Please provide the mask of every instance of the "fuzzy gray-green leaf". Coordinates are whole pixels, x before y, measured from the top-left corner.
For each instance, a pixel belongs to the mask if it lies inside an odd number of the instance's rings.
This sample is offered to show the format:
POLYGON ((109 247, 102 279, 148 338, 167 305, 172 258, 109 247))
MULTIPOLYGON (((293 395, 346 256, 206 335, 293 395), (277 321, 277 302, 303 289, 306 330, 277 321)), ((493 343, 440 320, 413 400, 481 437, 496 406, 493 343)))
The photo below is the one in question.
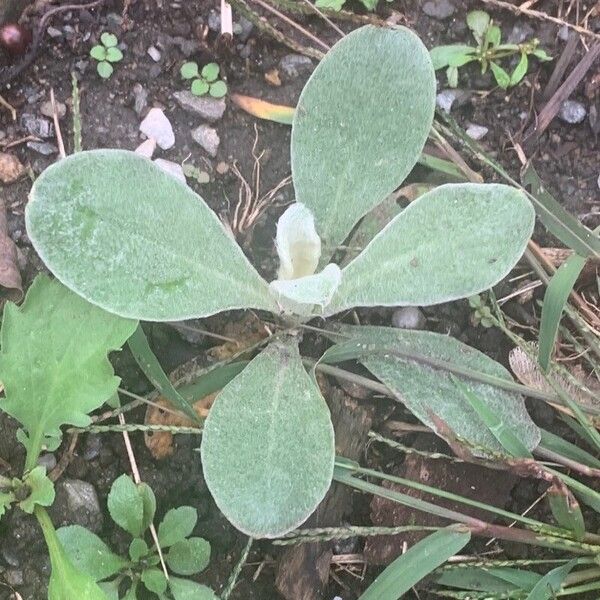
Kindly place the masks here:
POLYGON ((375 306, 432 305, 473 295, 494 285, 506 276, 521 256, 532 233, 534 222, 534 211, 525 194, 511 187, 495 184, 446 184, 421 196, 385 227, 371 242, 360 255, 343 269, 341 283, 326 313, 331 314, 357 306, 375 306))
POLYGON ((324 244, 322 265, 328 261, 336 247, 343 241, 360 218, 383 200, 404 180, 417 161, 429 133, 433 117, 435 98, 435 75, 428 51, 416 35, 406 28, 385 29, 367 26, 350 33, 335 45, 317 67, 301 94, 293 123, 291 147, 293 177, 297 200, 309 207, 315 216, 318 230, 324 244))
POLYGON ((327 406, 318 389, 303 367, 296 344, 279 342, 271 345, 251 362, 241 374, 225 387, 216 400, 205 423, 201 451, 205 479, 218 507, 237 528, 254 537, 276 537, 295 528, 312 513, 329 488, 333 472, 334 450, 333 428, 327 406))
POLYGON ((113 313, 152 321, 173 320, 205 316, 233 308, 257 308, 277 311, 265 281, 261 278, 229 235, 216 215, 197 194, 148 160, 131 152, 120 150, 96 150, 78 153, 56 163, 43 172, 34 184, 26 212, 27 231, 36 249, 46 264, 63 283, 90 301, 113 313))

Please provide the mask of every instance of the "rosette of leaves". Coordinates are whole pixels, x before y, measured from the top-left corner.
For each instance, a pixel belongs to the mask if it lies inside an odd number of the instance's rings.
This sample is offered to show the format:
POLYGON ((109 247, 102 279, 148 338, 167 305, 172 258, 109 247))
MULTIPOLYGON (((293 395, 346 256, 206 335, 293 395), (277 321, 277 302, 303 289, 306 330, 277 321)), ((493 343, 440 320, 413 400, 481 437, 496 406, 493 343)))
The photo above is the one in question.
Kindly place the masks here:
POLYGON ((477 44, 473 46, 462 44, 454 44, 435 47, 430 51, 435 70, 445 68, 449 87, 454 87, 458 86, 458 69, 463 66, 472 62, 480 62, 482 75, 490 69, 499 87, 505 89, 517 85, 527 73, 529 65, 529 57, 533 56, 542 61, 548 61, 552 59, 539 45, 539 41, 536 37, 519 44, 501 42, 502 34, 500 27, 495 24, 487 12, 479 10, 475 10, 468 13, 466 20, 468 26, 477 44), (518 61, 511 73, 507 72, 498 62, 503 59, 515 56, 520 56, 518 61))
POLYGON ((106 79, 110 78, 113 73, 114 69, 111 63, 115 63, 119 62, 124 58, 121 50, 117 47, 118 39, 113 33, 103 32, 100 39, 101 43, 93 46, 90 52, 90 56, 98 62, 96 68, 98 73, 102 78, 106 79))
POLYGON ((217 63, 207 63, 200 72, 197 62, 191 61, 183 64, 180 69, 180 73, 183 79, 191 81, 190 91, 197 96, 202 96, 208 94, 215 98, 221 98, 225 96, 227 92, 227 86, 224 81, 219 79, 220 68, 217 63))
POLYGON ((132 536, 127 559, 115 554, 98 536, 78 524, 59 528, 57 535, 69 559, 76 568, 96 581, 110 600, 122 598, 132 600, 145 588, 162 599, 172 598, 176 600, 217 600, 216 596, 211 589, 188 579, 182 578, 198 574, 208 566, 210 558, 210 544, 202 538, 191 536, 197 521, 197 512, 193 507, 185 506, 169 510, 158 527, 158 539, 166 564, 172 573, 167 580, 161 567, 157 548, 147 543, 149 527, 153 520, 156 507, 155 497, 150 487, 143 483, 137 484, 127 475, 121 475, 112 485, 108 498, 108 509, 113 521, 132 536))
MULTIPOLYGON (((141 157, 122 150, 99 150, 79 153, 50 166, 34 183, 26 212, 27 234, 48 267, 68 286, 93 303, 122 316, 153 321, 170 321, 204 317, 232 309, 256 309, 286 316, 286 322, 299 324, 314 317, 329 318, 354 307, 432 305, 470 296, 487 289, 505 277, 520 258, 532 233, 535 213, 525 193, 505 185, 445 184, 419 197, 378 231, 366 237, 361 252, 346 264, 332 261, 358 223, 400 186, 418 160, 433 124, 436 78, 428 50, 410 29, 366 26, 339 40, 317 67, 302 91, 292 125, 291 158, 296 200, 280 218, 275 238, 281 269, 270 283, 256 271, 219 219, 200 196, 141 157)), ((206 482, 219 508, 238 529, 254 537, 276 537, 297 527, 313 512, 331 485, 334 461, 334 434, 328 408, 314 379, 306 372, 298 348, 298 336, 292 331, 273 340, 218 395, 205 422, 200 453, 206 482)), ((410 410, 435 428, 437 400, 445 400, 443 437, 451 428, 456 436, 499 453, 503 447, 482 424, 460 388, 434 368, 408 366, 383 352, 370 357, 368 368, 401 394, 404 378, 418 375, 410 410)), ((466 390, 510 417, 515 436, 530 450, 539 442, 539 433, 526 412, 521 395, 496 393, 490 384, 466 390)), ((402 357, 410 349, 436 363, 464 354, 444 336, 401 338, 376 332, 365 341, 368 346, 380 339, 397 346, 402 357)), ((472 352, 462 369, 483 369, 506 378, 501 366, 472 352)))

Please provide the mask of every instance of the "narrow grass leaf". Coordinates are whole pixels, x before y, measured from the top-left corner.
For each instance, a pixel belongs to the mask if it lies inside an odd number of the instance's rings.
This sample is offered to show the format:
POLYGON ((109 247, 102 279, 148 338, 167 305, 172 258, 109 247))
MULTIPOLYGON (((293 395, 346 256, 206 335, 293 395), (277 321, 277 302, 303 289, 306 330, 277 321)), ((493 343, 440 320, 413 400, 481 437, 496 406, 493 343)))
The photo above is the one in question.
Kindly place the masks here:
POLYGON ((538 573, 508 567, 496 568, 461 566, 454 568, 445 568, 436 583, 443 586, 457 588, 465 590, 482 591, 496 594, 509 593, 518 590, 530 591, 542 577, 538 573))
POLYGON ((591 256, 600 257, 600 239, 597 235, 580 223, 578 219, 566 211, 563 207, 547 190, 531 163, 527 163, 521 172, 521 181, 524 187, 530 187, 530 197, 535 207, 536 213, 548 231, 581 256, 591 256))
POLYGON ((575 283, 587 260, 577 254, 573 254, 559 267, 551 279, 546 290, 542 309, 539 339, 539 349, 538 362, 543 370, 547 372, 563 310, 575 283))
POLYGON ((540 428, 541 436, 540 446, 552 451, 577 462, 592 468, 600 469, 600 462, 597 458, 581 448, 546 430, 540 428))
POLYGON ((564 581, 573 568, 577 565, 578 559, 573 559, 567 563, 550 571, 545 575, 540 580, 527 596, 525 600, 552 600, 560 590, 564 581))
POLYGON ((470 532, 460 529, 448 528, 434 533, 430 535, 413 546, 404 554, 391 563, 375 580, 367 590, 360 596, 359 600, 397 600, 422 579, 463 548, 470 540, 470 532))
POLYGON ((567 487, 561 481, 555 481, 552 486, 548 489, 547 495, 551 510, 555 520, 559 526, 573 532, 577 540, 582 541, 585 534, 585 525, 582 513, 579 504, 567 487))
POLYGON ((154 387, 166 398, 172 403, 174 407, 182 412, 194 422, 199 424, 203 422, 198 416, 191 405, 175 388, 163 370, 158 360, 151 349, 146 336, 140 324, 128 341, 130 349, 137 363, 154 387))

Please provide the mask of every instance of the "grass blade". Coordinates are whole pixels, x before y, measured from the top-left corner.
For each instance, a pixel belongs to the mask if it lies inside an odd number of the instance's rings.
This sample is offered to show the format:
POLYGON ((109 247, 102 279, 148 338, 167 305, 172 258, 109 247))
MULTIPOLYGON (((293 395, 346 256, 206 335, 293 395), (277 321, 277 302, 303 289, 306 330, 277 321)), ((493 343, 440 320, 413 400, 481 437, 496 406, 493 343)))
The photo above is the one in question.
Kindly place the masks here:
POLYGON ((547 288, 542 309, 539 339, 539 350, 538 361, 542 369, 547 372, 562 313, 571 291, 587 259, 573 253, 557 270, 550 281, 547 288))
MULTIPOLYGON (((543 429, 540 429, 541 433, 541 439, 540 446, 591 468, 600 468, 600 461, 595 457, 586 451, 554 434, 543 429)), ((575 422, 578 432, 582 431, 581 426, 575 422)), ((586 440, 593 445, 593 440, 586 440)))
POLYGON ((370 587, 360 596, 359 600, 397 600, 406 592, 422 579, 463 548, 470 541, 470 532, 457 527, 453 527, 438 531, 423 539, 394 561, 378 576, 370 587))
POLYGON ((463 590, 482 591, 496 594, 513 592, 517 590, 531 591, 542 577, 538 574, 530 571, 506 567, 494 568, 475 566, 460 566, 453 568, 446 567, 436 583, 448 587, 459 588, 463 590))
POLYGON ((578 561, 576 558, 567 563, 548 572, 535 586, 528 595, 526 600, 550 600, 556 597, 555 594, 560 591, 563 582, 570 572, 576 565, 578 561))
POLYGON ((553 516, 558 525, 573 532, 577 540, 582 541, 585 535, 585 525, 582 513, 579 504, 572 494, 564 484, 557 479, 548 490, 547 496, 553 516))
POLYGON ((139 325, 134 333, 128 340, 128 344, 133 355, 136 361, 153 386, 179 410, 191 419, 194 423, 201 424, 202 421, 195 412, 190 403, 184 399, 174 387, 168 377, 163 370, 158 360, 151 349, 141 325, 139 325))
POLYGON ((579 254, 586 257, 591 256, 600 257, 600 239, 593 232, 582 225, 574 216, 567 212, 545 188, 543 183, 530 162, 524 168, 521 173, 521 181, 524 186, 530 186, 530 198, 533 202, 538 216, 548 231, 569 247, 579 254))

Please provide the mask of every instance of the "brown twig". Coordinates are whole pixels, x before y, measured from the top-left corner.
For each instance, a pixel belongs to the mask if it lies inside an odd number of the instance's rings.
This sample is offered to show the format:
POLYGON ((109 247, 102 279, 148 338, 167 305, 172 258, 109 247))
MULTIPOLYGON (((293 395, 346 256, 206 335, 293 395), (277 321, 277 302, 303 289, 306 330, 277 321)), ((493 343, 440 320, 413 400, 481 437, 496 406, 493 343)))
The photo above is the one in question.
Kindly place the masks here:
POLYGON ((50 88, 50 99, 52 108, 56 139, 59 150, 59 154, 61 158, 66 158, 66 153, 63 138, 61 132, 57 106, 55 100, 54 88, 50 88))

